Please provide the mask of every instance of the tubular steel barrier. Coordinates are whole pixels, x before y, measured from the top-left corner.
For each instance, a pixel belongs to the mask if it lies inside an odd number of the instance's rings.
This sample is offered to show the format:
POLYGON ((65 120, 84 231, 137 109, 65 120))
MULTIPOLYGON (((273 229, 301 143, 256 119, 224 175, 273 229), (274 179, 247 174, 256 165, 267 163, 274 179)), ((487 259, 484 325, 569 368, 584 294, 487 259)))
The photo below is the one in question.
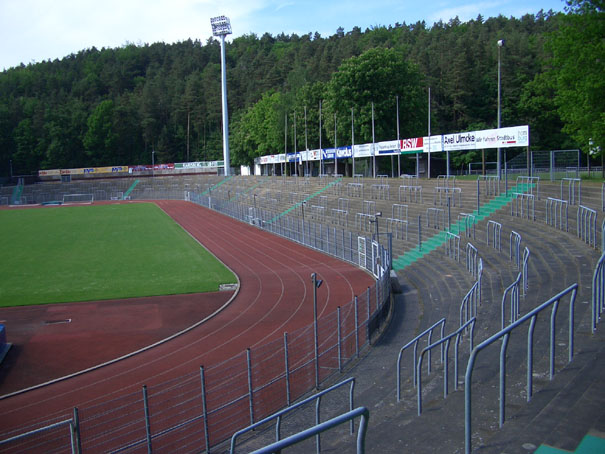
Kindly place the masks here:
POLYGON ((485 187, 484 193, 486 197, 494 197, 500 194, 500 178, 496 175, 491 176, 485 175, 487 176, 478 176, 478 181, 484 180, 484 189, 485 187))
POLYGON ((449 352, 450 342, 453 337, 456 337, 454 348, 454 390, 458 389, 458 370, 459 346, 462 334, 466 330, 470 327, 469 346, 469 353, 473 350, 474 330, 476 319, 474 316, 454 332, 434 343, 424 348, 420 354, 416 368, 417 378, 417 413, 419 417, 422 412, 422 364, 425 353, 429 354, 428 373, 430 375, 430 354, 432 349, 438 346, 442 346, 442 363, 444 364, 443 373, 443 397, 446 398, 449 392, 449 352))
POLYGON ((546 224, 567 232, 569 231, 568 212, 569 203, 565 200, 548 197, 546 200, 546 224))
MULTIPOLYGON (((276 420, 275 432, 276 442, 281 441, 281 423, 282 417, 291 412, 310 402, 316 402, 315 415, 316 419, 315 424, 320 425, 320 411, 321 397, 329 393, 346 385, 350 385, 349 394, 349 411, 354 410, 354 395, 355 377, 349 378, 294 404, 271 415, 249 426, 234 433, 231 438, 229 454, 235 454, 237 438, 246 433, 256 429, 256 428, 273 420, 276 420)), ((321 451, 320 444, 319 434, 317 434, 317 440, 316 445, 318 454, 321 451)), ((351 418, 350 434, 354 434, 354 423, 351 418)))
POLYGON ((490 246, 490 231, 494 232, 493 233, 493 241, 491 245, 495 249, 499 252, 503 251, 502 250, 501 245, 501 235, 502 227, 501 223, 491 220, 489 220, 487 224, 486 231, 486 243, 490 246))
POLYGON ((522 274, 523 273, 519 272, 515 280, 504 291, 501 303, 501 329, 505 329, 506 308, 507 296, 509 297, 510 305, 510 325, 517 320, 519 316, 520 285, 522 274))
MULTIPOLYGON (((427 343, 431 345, 432 334, 434 329, 441 325, 441 339, 443 337, 446 320, 447 319, 443 318, 438 321, 418 335, 402 347, 399 352, 397 362, 396 378, 397 382, 397 401, 400 402, 401 398, 401 362, 404 351, 412 346, 414 347, 413 366, 413 386, 416 387, 416 369, 418 353, 418 344, 423 337, 428 334, 427 343)), ((430 360, 428 368, 430 374, 430 360)))
POLYGON ((473 277, 477 277, 478 265, 478 252, 475 246, 470 242, 466 244, 465 256, 466 254, 466 264, 467 270, 473 277))
MULTIPOLYGON (((60 421, 23 433, 11 437, 0 441, 0 446, 12 446, 13 453, 17 448, 15 444, 23 440, 27 440, 42 434, 47 434, 63 427, 67 427, 69 432, 69 449, 72 454, 80 454, 82 450, 79 421, 79 413, 77 408, 74 408, 72 418, 60 421)), ((23 445, 18 447, 27 451, 32 450, 50 452, 52 451, 65 449, 65 443, 60 441, 57 437, 57 439, 36 440, 34 445, 23 445)))
POLYGON ((463 220, 465 229, 466 236, 470 238, 471 236, 474 241, 476 238, 476 231, 475 227, 476 223, 476 219, 474 214, 466 213, 461 212, 458 217, 458 223, 460 227, 463 220))
POLYGON ((513 262, 515 269, 519 269, 520 265, 520 251, 521 235, 515 231, 511 231, 510 237, 509 254, 509 259, 513 262))
POLYGON ((330 429, 359 417, 361 418, 356 445, 356 450, 357 454, 365 454, 365 437, 369 420, 369 411, 364 407, 358 407, 358 408, 331 419, 325 422, 291 436, 280 441, 254 451, 250 454, 272 454, 277 453, 286 448, 326 431, 330 429))
POLYGON ((429 207, 426 212, 427 223, 426 224, 427 227, 432 227, 438 230, 445 229, 445 213, 443 209, 439 208, 435 208, 429 207))
POLYGON ((525 297, 527 293, 529 284, 528 277, 528 262, 530 254, 528 247, 524 248, 522 263, 522 296, 525 297))
POLYGON ((523 189, 529 194, 533 196, 538 200, 540 199, 539 194, 539 187, 540 177, 524 176, 518 176, 516 181, 517 187, 521 187, 523 189))
POLYGON ((549 375, 551 381, 554 375, 555 339, 555 324, 558 307, 562 299, 571 293, 569 306, 568 343, 568 363, 573 360, 574 333, 574 309, 576 296, 579 284, 576 283, 556 295, 507 327, 482 342, 473 349, 469 358, 465 375, 465 454, 471 454, 472 418, 472 376, 474 367, 478 354, 484 349, 498 340, 502 339, 500 352, 499 409, 499 424, 501 428, 505 420, 506 388, 506 352, 511 332, 519 326, 529 320, 530 324, 528 331, 527 352, 527 383, 526 387, 527 403, 531 400, 533 389, 533 335, 538 315, 544 310, 552 306, 550 321, 549 350, 550 354, 549 375))
POLYGON ((460 260, 460 236, 450 232, 446 232, 446 255, 451 258, 459 262, 460 260))
POLYGON ((562 178, 560 185, 560 198, 564 199, 563 195, 564 191, 564 184, 567 183, 568 187, 567 195, 568 195, 567 201, 568 201, 570 205, 581 204, 581 178, 562 178), (576 192, 577 194, 577 200, 576 197, 576 192))
POLYGON ((591 309, 591 330, 593 334, 596 331, 597 325, 601 320, 602 314, 605 310, 605 253, 603 253, 598 261, 593 274, 592 286, 591 309))
POLYGON ((513 195, 513 200, 511 203, 511 216, 514 216, 524 218, 535 221, 536 220, 535 213, 535 196, 531 194, 514 192, 513 195))
POLYGON ((597 221, 597 215, 596 211, 583 205, 579 205, 577 213, 577 237, 583 240, 587 244, 595 248, 597 247, 596 241, 597 221))

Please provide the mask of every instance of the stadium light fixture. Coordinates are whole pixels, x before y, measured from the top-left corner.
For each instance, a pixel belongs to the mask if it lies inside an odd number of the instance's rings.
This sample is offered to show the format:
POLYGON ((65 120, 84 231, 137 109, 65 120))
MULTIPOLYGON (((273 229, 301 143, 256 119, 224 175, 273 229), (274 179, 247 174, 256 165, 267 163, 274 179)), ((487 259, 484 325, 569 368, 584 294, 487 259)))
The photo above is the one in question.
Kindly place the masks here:
POLYGON ((226 81, 226 70, 225 47, 225 37, 233 32, 232 31, 230 21, 228 17, 224 16, 220 16, 211 18, 210 22, 212 27, 213 35, 221 37, 221 75, 222 97, 223 135, 223 145, 224 173, 226 177, 230 175, 229 139, 228 118, 227 92, 226 81))

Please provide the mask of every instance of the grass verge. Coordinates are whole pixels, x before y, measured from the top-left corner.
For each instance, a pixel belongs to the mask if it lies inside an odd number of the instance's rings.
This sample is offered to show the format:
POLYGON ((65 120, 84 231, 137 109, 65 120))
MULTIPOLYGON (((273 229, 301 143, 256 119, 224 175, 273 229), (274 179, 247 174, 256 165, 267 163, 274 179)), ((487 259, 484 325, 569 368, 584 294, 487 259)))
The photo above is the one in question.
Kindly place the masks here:
POLYGON ((236 282, 236 277, 155 204, 127 204, 123 205, 99 205, 22 210, 0 210, 0 237, 3 243, 0 265, 0 307, 37 304, 96 300, 217 291, 220 284, 236 282))

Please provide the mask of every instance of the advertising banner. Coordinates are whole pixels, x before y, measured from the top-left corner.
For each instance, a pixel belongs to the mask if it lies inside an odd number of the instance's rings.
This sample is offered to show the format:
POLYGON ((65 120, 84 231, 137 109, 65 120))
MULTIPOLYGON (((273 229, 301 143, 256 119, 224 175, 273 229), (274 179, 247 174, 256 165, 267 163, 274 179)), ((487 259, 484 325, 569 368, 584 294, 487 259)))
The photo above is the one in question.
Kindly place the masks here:
POLYGON ((320 150, 322 151, 323 160, 333 160, 335 155, 335 150, 334 148, 330 148, 328 149, 324 149, 320 150))
POLYGON ((320 150, 318 149, 314 149, 316 150, 311 150, 308 152, 309 160, 312 161, 316 161, 320 160, 320 150))
POLYGON ((61 175, 77 175, 87 173, 94 173, 94 168, 86 168, 88 169, 81 168, 77 168, 75 169, 61 169, 60 172, 61 175))
MULTIPOLYGON (((455 151, 516 147, 525 147, 529 146, 529 125, 518 126, 496 129, 476 131, 434 136, 430 136, 430 152, 455 151)), ((424 145, 423 150, 425 153, 429 152, 429 138, 424 136, 424 145)))
POLYGON ((525 125, 526 126, 520 126, 496 129, 479 131, 476 132, 476 137, 475 141, 477 149, 492 148, 523 147, 529 146, 529 126, 525 125))
POLYGON ((413 138, 401 140, 400 150, 402 154, 413 154, 424 151, 423 150, 424 137, 419 137, 417 138, 413 138))
POLYGON ((436 152, 440 152, 445 151, 443 147, 443 135, 437 135, 435 136, 429 136, 431 137, 425 136, 423 139, 423 152, 426 153, 431 153, 436 152))
POLYGON ((375 144, 375 151, 377 155, 394 155, 400 153, 401 146, 401 142, 396 140, 388 141, 379 142, 375 144))
POLYGON ((359 145, 355 145, 353 150, 354 152, 352 156, 356 158, 361 157, 369 157, 373 155, 372 152, 372 145, 374 144, 363 144, 359 145))
POLYGON ((50 170, 39 170, 38 174, 40 175, 38 176, 58 176, 61 174, 60 169, 54 169, 50 170))
POLYGON ((346 159, 351 157, 352 155, 352 150, 350 146, 346 146, 342 147, 337 147, 336 150, 336 155, 337 159, 346 159))

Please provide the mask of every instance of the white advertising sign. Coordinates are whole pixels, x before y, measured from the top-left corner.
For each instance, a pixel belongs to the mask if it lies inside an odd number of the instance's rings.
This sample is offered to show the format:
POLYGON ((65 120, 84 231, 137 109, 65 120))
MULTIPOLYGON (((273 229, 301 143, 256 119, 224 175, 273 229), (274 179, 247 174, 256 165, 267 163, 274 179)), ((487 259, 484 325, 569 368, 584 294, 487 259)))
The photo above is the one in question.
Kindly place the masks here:
POLYGON ((353 155, 355 158, 360 157, 368 157, 373 155, 372 152, 372 145, 374 144, 364 144, 360 145, 355 145, 354 148, 354 155, 353 155))
POLYGON ((400 154, 400 141, 393 140, 391 141, 387 141, 379 142, 375 144, 375 151, 377 155, 383 155, 400 154))

